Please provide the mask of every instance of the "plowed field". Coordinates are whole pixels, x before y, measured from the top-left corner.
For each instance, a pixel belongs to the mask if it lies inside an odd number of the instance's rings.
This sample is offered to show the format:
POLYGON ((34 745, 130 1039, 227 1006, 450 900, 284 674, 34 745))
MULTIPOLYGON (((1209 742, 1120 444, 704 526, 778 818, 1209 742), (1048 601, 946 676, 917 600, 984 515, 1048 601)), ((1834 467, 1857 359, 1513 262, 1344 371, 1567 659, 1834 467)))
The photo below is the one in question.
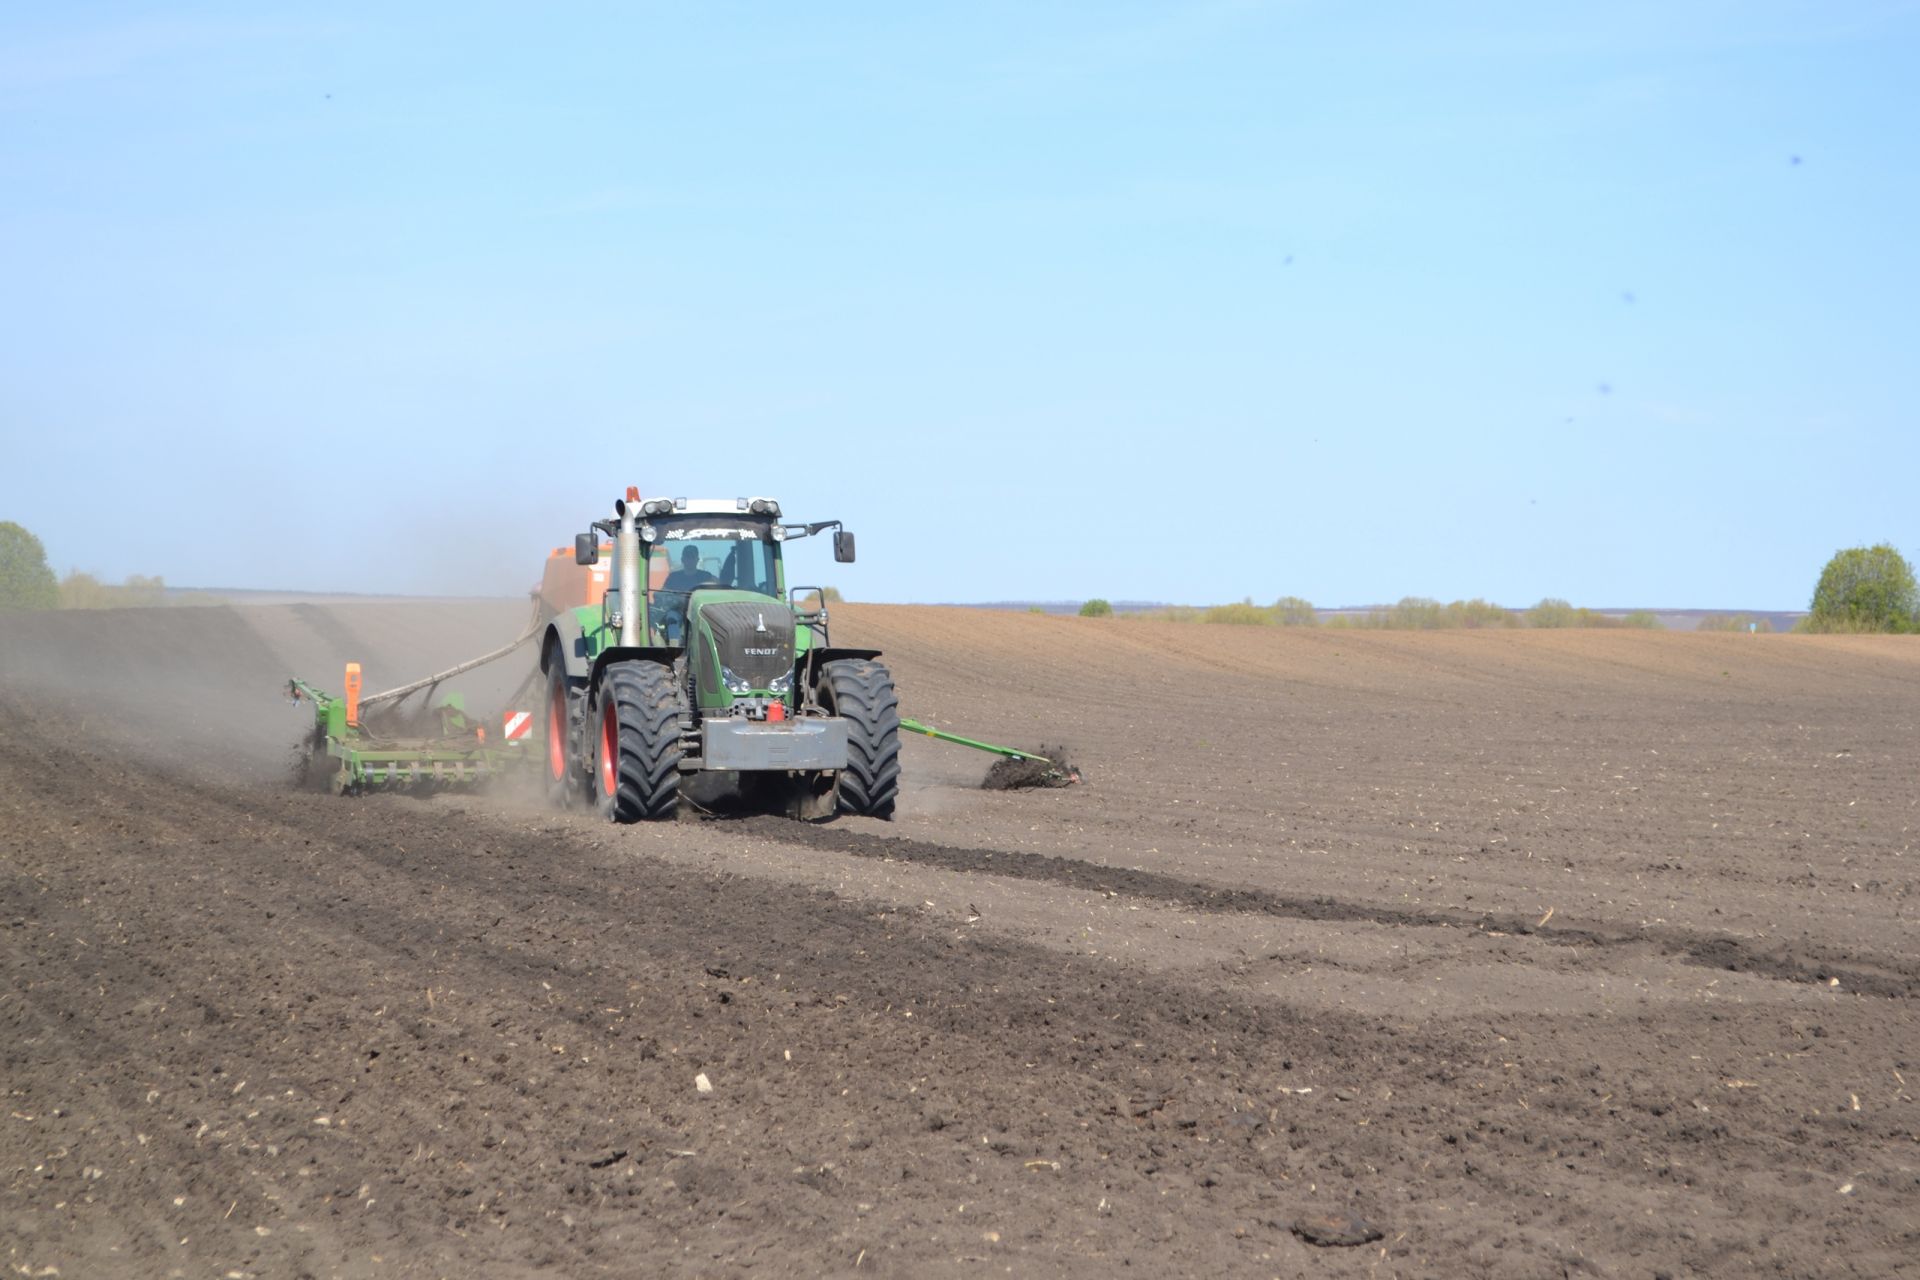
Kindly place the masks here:
MULTIPOLYGON (((338 799, 292 789, 287 762, 311 715, 278 696, 288 673, 332 686, 351 657, 383 688, 511 639, 525 611, 507 603, 293 606, 0 616, 0 1077, 0 1253, 12 1274, 79 1276, 962 1275, 1487 1276, 1904 1275, 1920 1256, 1920 899, 1920 640, 1588 632, 1398 634, 1208 627, 877 606, 836 608, 835 638, 887 649, 907 713, 984 739, 1070 747, 1086 784, 1045 792, 982 792, 987 757, 912 738, 900 818, 807 826, 761 815, 614 828, 516 796, 338 799), (1379 1238, 1320 1247, 1295 1225, 1363 1218, 1379 1238)), ((473 705, 504 697, 519 667, 462 682, 473 705)))

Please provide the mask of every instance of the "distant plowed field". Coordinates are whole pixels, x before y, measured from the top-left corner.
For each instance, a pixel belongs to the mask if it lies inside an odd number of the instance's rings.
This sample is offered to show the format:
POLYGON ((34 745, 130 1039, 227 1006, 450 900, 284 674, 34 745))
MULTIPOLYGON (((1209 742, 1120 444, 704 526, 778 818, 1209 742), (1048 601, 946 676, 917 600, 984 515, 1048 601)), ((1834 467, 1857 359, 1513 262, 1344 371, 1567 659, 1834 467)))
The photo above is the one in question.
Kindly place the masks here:
MULTIPOLYGON (((0 1079, 0 1254, 12 1275, 313 1277, 723 1274, 1389 1276, 1905 1275, 1920 1256, 1920 900, 1920 639, 1592 632, 1367 633, 1068 619, 915 607, 834 606, 835 639, 885 648, 908 714, 986 740, 1069 747, 1086 784, 1040 793, 979 791, 988 757, 910 738, 900 819, 806 826, 762 815, 615 828, 519 796, 336 799, 291 788, 288 764, 311 715, 280 694, 292 673, 332 688, 350 657, 382 689, 512 639, 526 608, 510 601, 0 615, 0 1079), (1313 1221, 1351 1229, 1352 1246, 1309 1244, 1313 1221)), ((497 707, 526 669, 511 662, 459 682, 476 708, 497 707)))

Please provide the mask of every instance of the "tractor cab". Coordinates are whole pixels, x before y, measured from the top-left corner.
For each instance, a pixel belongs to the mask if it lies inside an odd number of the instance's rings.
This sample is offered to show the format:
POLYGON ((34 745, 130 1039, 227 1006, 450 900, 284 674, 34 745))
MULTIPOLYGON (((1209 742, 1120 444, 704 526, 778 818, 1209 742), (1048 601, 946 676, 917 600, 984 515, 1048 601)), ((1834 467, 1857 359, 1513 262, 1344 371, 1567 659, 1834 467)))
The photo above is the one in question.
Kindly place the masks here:
POLYGON ((647 630, 651 644, 683 645, 696 591, 742 592, 783 602, 785 598, 785 582, 780 550, 786 534, 771 516, 762 515, 749 519, 701 514, 650 521, 641 529, 642 553, 646 558, 645 582, 647 630), (655 538, 646 542, 648 528, 655 538))

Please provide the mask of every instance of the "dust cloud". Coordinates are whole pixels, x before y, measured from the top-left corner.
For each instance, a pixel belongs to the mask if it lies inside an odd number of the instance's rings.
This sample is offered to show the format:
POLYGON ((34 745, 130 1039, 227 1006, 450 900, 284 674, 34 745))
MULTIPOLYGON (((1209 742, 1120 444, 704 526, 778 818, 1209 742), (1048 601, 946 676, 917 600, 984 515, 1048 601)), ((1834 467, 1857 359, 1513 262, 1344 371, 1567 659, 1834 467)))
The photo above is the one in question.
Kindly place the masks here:
MULTIPOLYGON (((524 630, 531 607, 526 600, 325 602, 243 606, 0 613, 0 704, 57 711, 118 750, 157 768, 263 782, 280 782, 313 724, 309 706, 291 704, 285 692, 289 677, 298 676, 318 688, 338 693, 347 661, 361 662, 367 693, 406 683, 508 643, 524 630)), ((451 681, 474 715, 493 715, 525 677, 534 659, 524 650, 451 681)))

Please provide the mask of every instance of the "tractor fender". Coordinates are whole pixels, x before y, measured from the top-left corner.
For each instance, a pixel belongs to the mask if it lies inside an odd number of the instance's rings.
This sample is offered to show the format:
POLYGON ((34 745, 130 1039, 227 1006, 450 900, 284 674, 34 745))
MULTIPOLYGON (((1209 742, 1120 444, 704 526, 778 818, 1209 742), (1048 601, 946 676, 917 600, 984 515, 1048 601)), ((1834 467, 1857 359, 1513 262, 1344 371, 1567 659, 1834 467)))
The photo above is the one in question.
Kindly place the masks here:
POLYGON ((828 646, 809 649, 807 657, 819 663, 844 659, 872 659, 881 656, 882 651, 875 649, 835 647, 828 646))
POLYGON ((591 676, 590 684, 597 685, 600 674, 604 667, 613 662, 634 660, 654 663, 670 668, 675 660, 684 652, 683 648, 675 646, 610 646, 597 655, 582 673, 591 676))
POLYGON ((551 660, 551 655, 558 654, 564 662, 567 677, 584 681, 590 675, 586 639, 578 618, 571 610, 555 615, 547 624, 541 642, 541 661, 543 669, 551 660))
POLYGON ((862 660, 878 658, 882 651, 875 649, 823 646, 809 649, 801 658, 804 684, 809 687, 814 683, 821 665, 835 660, 850 659, 862 660))
POLYGON ((578 617, 572 611, 555 615, 549 622, 542 640, 542 664, 550 661, 548 655, 556 653, 563 659, 567 677, 584 683, 596 680, 606 664, 613 661, 633 659, 655 662, 669 667, 682 650, 676 647, 611 646, 590 658, 587 639, 578 617))

